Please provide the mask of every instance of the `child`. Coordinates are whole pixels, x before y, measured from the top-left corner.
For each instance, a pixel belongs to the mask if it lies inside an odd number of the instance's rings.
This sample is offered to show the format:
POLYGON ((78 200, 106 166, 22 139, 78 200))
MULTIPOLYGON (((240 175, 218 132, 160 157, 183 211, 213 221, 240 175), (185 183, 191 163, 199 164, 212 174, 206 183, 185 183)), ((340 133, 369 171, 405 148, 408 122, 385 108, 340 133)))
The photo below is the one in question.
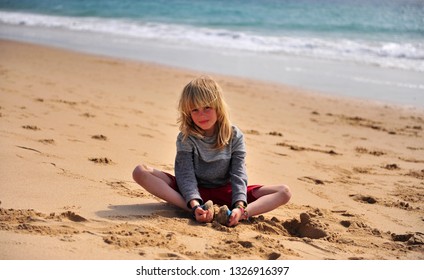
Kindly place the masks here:
POLYGON ((224 211, 227 216, 224 223, 228 226, 235 226, 240 221, 256 215, 270 211, 288 202, 291 197, 290 189, 284 185, 267 186, 257 185, 247 186, 247 178, 245 166, 245 159, 246 153, 243 133, 230 123, 227 106, 223 98, 221 89, 217 83, 209 77, 203 76, 193 80, 184 87, 179 103, 179 118, 180 132, 177 138, 177 152, 175 162, 175 177, 170 174, 154 169, 145 165, 138 165, 133 172, 133 177, 135 181, 152 194, 183 209, 192 211, 194 219, 199 222, 211 222, 216 217, 209 201, 207 208, 204 203, 210 200, 219 205, 224 205, 233 211, 224 211))

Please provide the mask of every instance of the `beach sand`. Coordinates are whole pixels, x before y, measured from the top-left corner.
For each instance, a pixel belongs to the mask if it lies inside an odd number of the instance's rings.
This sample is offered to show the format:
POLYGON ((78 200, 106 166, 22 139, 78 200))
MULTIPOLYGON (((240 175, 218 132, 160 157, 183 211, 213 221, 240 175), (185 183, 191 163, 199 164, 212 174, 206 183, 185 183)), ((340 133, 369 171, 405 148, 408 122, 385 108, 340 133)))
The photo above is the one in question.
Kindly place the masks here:
POLYGON ((239 78, 211 75, 221 84, 231 111, 231 119, 245 134, 247 149, 247 167, 250 184, 288 184, 294 195, 287 205, 232 228, 211 224, 199 224, 191 220, 190 214, 149 195, 132 180, 131 173, 135 166, 142 162, 173 174, 176 136, 178 132, 176 107, 179 94, 186 83, 201 73, 156 65, 81 54, 58 49, 0 40, 0 143, 1 149, 0 178, 0 259, 24 260, 33 259, 252 259, 320 260, 325 259, 424 259, 424 112, 410 109, 325 96, 278 85, 239 78))

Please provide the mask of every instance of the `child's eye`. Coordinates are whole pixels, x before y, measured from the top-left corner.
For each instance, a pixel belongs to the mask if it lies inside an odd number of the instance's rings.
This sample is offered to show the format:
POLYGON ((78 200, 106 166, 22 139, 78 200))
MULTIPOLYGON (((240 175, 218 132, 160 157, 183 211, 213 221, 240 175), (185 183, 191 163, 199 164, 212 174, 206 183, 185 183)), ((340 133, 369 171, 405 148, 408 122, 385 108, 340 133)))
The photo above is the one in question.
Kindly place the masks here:
POLYGON ((191 112, 195 113, 199 111, 199 109, 192 109, 191 112))

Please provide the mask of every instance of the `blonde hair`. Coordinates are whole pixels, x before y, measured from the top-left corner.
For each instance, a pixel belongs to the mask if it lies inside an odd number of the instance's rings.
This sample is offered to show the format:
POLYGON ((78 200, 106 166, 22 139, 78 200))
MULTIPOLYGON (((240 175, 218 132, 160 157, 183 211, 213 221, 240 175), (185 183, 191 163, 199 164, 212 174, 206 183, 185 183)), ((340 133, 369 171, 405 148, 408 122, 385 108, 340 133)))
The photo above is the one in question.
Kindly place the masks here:
POLYGON ((184 140, 191 135, 201 138, 203 137, 201 129, 195 125, 191 117, 191 110, 204 107, 211 107, 215 109, 217 116, 216 129, 216 143, 214 148, 220 149, 229 144, 232 137, 232 127, 229 118, 228 107, 223 97, 223 92, 219 85, 211 78, 207 76, 202 76, 193 80, 186 85, 183 90, 180 98, 178 107, 179 115, 178 121, 184 140))

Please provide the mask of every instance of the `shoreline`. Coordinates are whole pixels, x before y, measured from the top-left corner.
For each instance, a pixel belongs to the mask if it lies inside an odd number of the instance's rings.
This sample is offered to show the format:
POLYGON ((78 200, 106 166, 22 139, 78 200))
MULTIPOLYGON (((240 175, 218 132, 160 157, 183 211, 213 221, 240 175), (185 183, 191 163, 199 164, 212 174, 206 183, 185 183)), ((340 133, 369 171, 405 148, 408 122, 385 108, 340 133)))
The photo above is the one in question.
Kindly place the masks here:
POLYGON ((123 259, 240 260, 244 259, 315 260, 333 259, 402 260, 422 259, 424 231, 422 210, 424 206, 423 190, 424 112, 341 98, 327 97, 286 86, 247 79, 212 74, 224 90, 232 120, 245 134, 247 150, 247 168, 250 184, 289 184, 294 195, 289 204, 234 228, 220 227, 214 224, 200 225, 190 220, 190 213, 175 208, 143 191, 131 178, 133 168, 142 162, 164 171, 173 172, 176 137, 178 133, 176 103, 182 87, 200 72, 82 53, 38 45, 0 40, 0 73, 1 77, 0 100, 0 141, 1 149, 0 188, 2 194, 0 208, 0 259, 123 259), (302 234, 300 216, 304 212, 311 218, 310 228, 326 233, 325 237, 302 234))
POLYGON ((412 71, 379 67, 348 62, 316 59, 272 54, 256 54, 249 52, 240 52, 228 50, 208 49, 185 45, 174 45, 170 46, 163 42, 144 40, 135 40, 125 37, 111 37, 98 33, 89 33, 65 30, 3 25, 0 34, 1 38, 56 47, 94 55, 101 55, 118 59, 125 59, 162 65, 195 71, 200 71, 243 78, 251 79, 295 87, 306 91, 319 92, 323 95, 346 97, 360 100, 421 110, 424 109, 424 86, 422 82, 421 73, 412 71))

